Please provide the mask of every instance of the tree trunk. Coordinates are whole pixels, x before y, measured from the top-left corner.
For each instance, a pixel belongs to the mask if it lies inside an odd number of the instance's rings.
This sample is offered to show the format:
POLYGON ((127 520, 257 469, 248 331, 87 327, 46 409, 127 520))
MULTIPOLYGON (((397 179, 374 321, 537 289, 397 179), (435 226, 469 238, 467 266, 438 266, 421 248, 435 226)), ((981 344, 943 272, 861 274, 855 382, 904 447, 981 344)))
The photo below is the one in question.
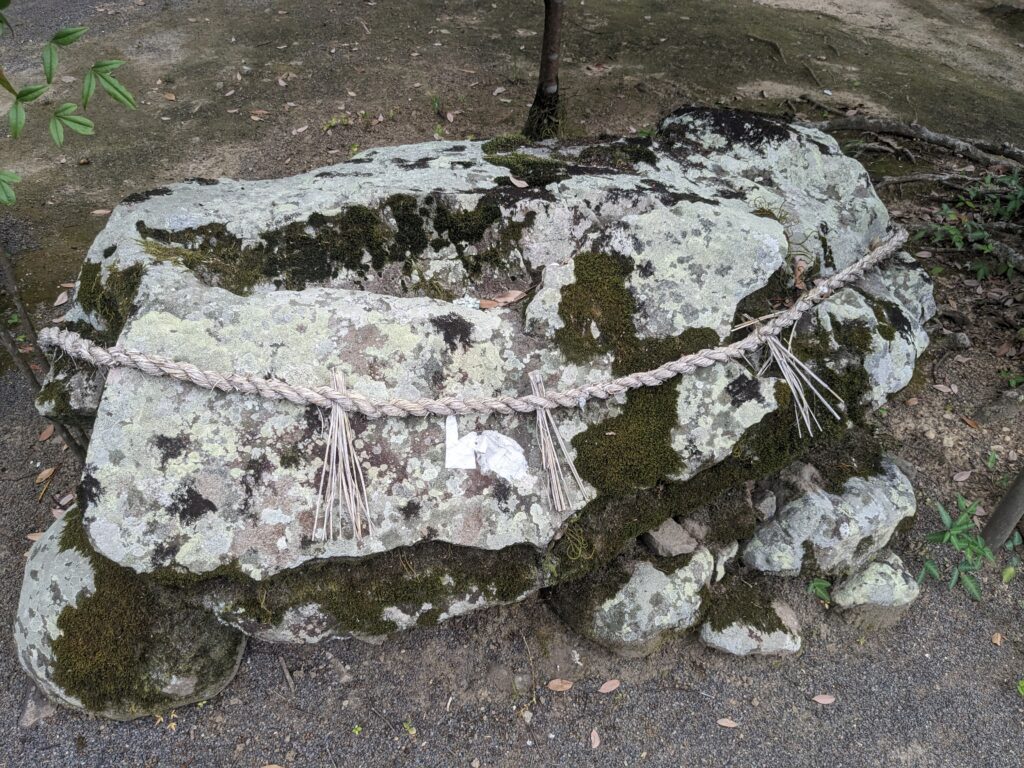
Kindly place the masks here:
POLYGON ((995 550, 1002 546, 1012 534, 1015 528, 1024 516, 1024 470, 1018 476, 988 520, 983 530, 983 537, 990 549, 995 550))
POLYGON ((538 140, 555 137, 559 134, 561 111, 560 113, 558 75, 560 59, 562 15, 564 6, 564 0, 545 0, 545 15, 538 86, 523 133, 531 140, 538 140))

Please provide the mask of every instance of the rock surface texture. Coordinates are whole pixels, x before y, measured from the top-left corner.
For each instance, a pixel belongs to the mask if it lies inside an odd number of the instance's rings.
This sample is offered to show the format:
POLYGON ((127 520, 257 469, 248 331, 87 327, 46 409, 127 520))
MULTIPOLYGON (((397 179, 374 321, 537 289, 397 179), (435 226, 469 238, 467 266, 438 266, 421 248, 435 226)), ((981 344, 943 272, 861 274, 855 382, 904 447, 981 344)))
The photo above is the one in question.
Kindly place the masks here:
MULTIPOLYGON (((93 430, 80 492, 83 548, 188 606, 262 639, 300 643, 347 637, 370 639, 552 590, 590 596, 590 614, 574 622, 594 638, 625 650, 644 648, 699 621, 709 585, 737 567, 735 542, 746 565, 774 573, 797 573, 808 547, 820 567, 835 573, 866 564, 914 505, 907 480, 881 458, 862 417, 909 381, 934 307, 926 273, 899 257, 804 317, 792 338, 793 350, 845 400, 836 421, 819 408, 822 429, 812 437, 796 429, 791 391, 768 360, 717 365, 609 400, 553 413, 586 490, 557 510, 549 501, 533 414, 396 419, 352 416, 355 454, 365 474, 373 533, 358 538, 346 522, 336 540, 317 540, 312 532, 324 451, 324 414, 311 407, 213 391, 120 368, 105 373, 59 358, 38 402, 43 412, 93 430), (750 484, 765 482, 810 453, 824 479, 822 487, 780 497, 774 516, 748 502, 750 484), (690 559, 642 556, 631 547, 648 530, 656 553, 690 559), (456 462, 454 445, 472 433, 476 444, 456 462)), ((516 136, 481 142, 440 142, 367 150, 345 163, 287 179, 264 181, 196 180, 130 197, 116 208, 90 250, 67 326, 96 342, 188 362, 207 370, 269 376, 316 388, 341 372, 349 389, 377 399, 527 394, 535 371, 550 392, 637 372, 750 333, 735 326, 784 308, 816 280, 855 262, 889 231, 889 218, 864 169, 824 133, 745 113, 691 108, 665 118, 655 138, 530 144, 516 136)), ((45 594, 29 592, 23 600, 46 604, 45 594)))

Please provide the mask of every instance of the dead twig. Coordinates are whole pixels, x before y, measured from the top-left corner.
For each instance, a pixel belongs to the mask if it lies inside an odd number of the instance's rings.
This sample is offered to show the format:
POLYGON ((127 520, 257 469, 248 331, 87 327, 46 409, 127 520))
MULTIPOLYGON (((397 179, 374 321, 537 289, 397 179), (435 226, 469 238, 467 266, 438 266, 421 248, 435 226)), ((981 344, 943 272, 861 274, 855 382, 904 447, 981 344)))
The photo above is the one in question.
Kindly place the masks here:
POLYGON ((820 102, 808 94, 800 95, 800 101, 804 102, 816 108, 829 113, 845 117, 846 113, 842 110, 827 104, 820 102))
POLYGON ((807 124, 825 132, 851 131, 884 133, 922 141, 948 149, 970 160, 987 165, 1005 164, 1024 165, 1024 150, 1007 143, 999 145, 978 141, 962 139, 933 131, 916 123, 907 123, 891 119, 860 116, 854 116, 807 124))
POLYGON ((788 62, 780 45, 776 42, 772 40, 748 33, 747 37, 752 40, 763 43, 770 46, 775 50, 783 64, 788 66, 788 62))
POLYGON ((961 179, 968 180, 972 178, 965 174, 950 173, 946 174, 918 173, 899 176, 885 176, 874 186, 879 189, 892 185, 898 186, 913 183, 928 183, 937 184, 957 190, 963 190, 968 185, 955 182, 954 179, 961 179))
POLYGON ((285 680, 290 691, 293 696, 295 695, 295 685, 291 674, 283 658, 279 656, 279 660, 284 676, 285 680))
POLYGON ((821 81, 809 63, 804 62, 803 66, 811 76, 814 81, 818 87, 824 87, 821 81))

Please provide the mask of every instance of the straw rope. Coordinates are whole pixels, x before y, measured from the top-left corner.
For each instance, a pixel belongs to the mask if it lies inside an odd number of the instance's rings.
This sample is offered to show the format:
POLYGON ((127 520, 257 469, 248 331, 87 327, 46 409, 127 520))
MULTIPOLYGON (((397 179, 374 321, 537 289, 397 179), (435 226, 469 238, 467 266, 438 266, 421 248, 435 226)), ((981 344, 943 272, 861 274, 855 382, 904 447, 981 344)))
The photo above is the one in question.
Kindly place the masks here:
POLYGON ((439 415, 533 413, 537 411, 580 407, 591 399, 605 400, 645 386, 657 386, 679 375, 690 374, 698 369, 737 360, 765 345, 798 322, 801 317, 838 290, 857 280, 867 271, 896 252, 907 240, 906 230, 896 229, 856 262, 823 280, 800 297, 790 308, 775 315, 744 338, 731 344, 688 354, 653 369, 562 391, 513 396, 423 398, 414 400, 369 398, 358 393, 327 386, 313 388, 292 384, 283 380, 246 374, 206 371, 192 364, 117 346, 104 348, 71 331, 50 327, 38 334, 41 346, 60 350, 75 358, 99 367, 134 369, 151 376, 175 378, 203 388, 229 393, 254 394, 273 400, 283 399, 293 403, 328 408, 334 406, 372 418, 388 417, 399 418, 439 415))

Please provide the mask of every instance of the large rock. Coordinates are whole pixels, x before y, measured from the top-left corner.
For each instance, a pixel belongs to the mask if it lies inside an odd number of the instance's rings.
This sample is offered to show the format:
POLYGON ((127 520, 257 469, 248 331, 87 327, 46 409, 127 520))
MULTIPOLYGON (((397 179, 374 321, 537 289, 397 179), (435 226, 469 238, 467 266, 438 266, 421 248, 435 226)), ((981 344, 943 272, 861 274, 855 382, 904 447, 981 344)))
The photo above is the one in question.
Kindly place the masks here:
POLYGON ((722 606, 713 601, 708 620, 701 625, 699 639, 706 645, 717 650, 737 656, 758 655, 779 656, 797 653, 802 645, 797 618, 792 609, 780 600, 769 601, 762 595, 752 590, 738 590, 742 593, 737 596, 735 588, 730 599, 742 601, 737 604, 722 606))
POLYGON ((916 500, 912 484, 890 459, 883 459, 880 474, 867 477, 852 477, 846 481, 839 493, 831 493, 809 481, 802 494, 785 504, 772 520, 760 526, 743 551, 743 560, 746 565, 759 571, 782 575, 797 575, 809 557, 814 568, 826 574, 846 574, 868 562, 886 545, 901 522, 916 512, 916 500))
MULTIPOLYGON (((857 259, 888 231, 889 218, 862 167, 819 132, 741 113, 689 108, 666 119, 657 138, 594 142, 442 142, 369 150, 345 163, 287 179, 264 181, 197 180, 131 197, 116 208, 90 250, 68 318, 69 326, 94 340, 192 363, 209 370, 273 376, 316 387, 340 370, 350 389, 379 399, 528 393, 528 373, 538 370, 550 391, 646 369, 729 338, 736 321, 768 314, 798 296, 793 265, 803 262, 805 279, 832 274, 857 259), (518 302, 481 309, 481 298, 522 295, 518 302)), ((559 511, 549 505, 533 416, 464 416, 454 421, 458 436, 479 435, 473 469, 445 461, 449 426, 440 418, 352 418, 357 458, 365 470, 374 533, 358 539, 346 525, 337 541, 314 541, 312 530, 324 445, 321 413, 286 402, 220 393, 123 369, 102 373, 59 359, 39 404, 59 419, 94 424, 81 493, 87 543, 109 561, 162 583, 177 580, 182 599, 264 639, 313 642, 332 637, 370 638, 517 599, 606 565, 637 536, 793 461, 811 445, 793 430, 790 395, 773 368, 757 378, 744 363, 720 365, 609 401, 558 411, 554 416, 589 493, 559 511)), ((924 342, 919 326, 933 310, 929 287, 917 268, 898 261, 877 276, 843 291, 834 310, 812 312, 797 329, 797 351, 846 396, 846 419, 827 425, 831 437, 907 379, 924 342)), ((731 543, 751 534, 730 520, 705 521, 724 570, 731 543)))
POLYGON ((14 627, 15 646, 21 665, 47 696, 65 705, 122 720, 160 712, 213 697, 234 677, 245 647, 244 635, 219 623, 207 612, 186 606, 174 595, 157 592, 132 572, 82 551, 79 524, 73 512, 71 521, 57 520, 30 549, 14 627))

